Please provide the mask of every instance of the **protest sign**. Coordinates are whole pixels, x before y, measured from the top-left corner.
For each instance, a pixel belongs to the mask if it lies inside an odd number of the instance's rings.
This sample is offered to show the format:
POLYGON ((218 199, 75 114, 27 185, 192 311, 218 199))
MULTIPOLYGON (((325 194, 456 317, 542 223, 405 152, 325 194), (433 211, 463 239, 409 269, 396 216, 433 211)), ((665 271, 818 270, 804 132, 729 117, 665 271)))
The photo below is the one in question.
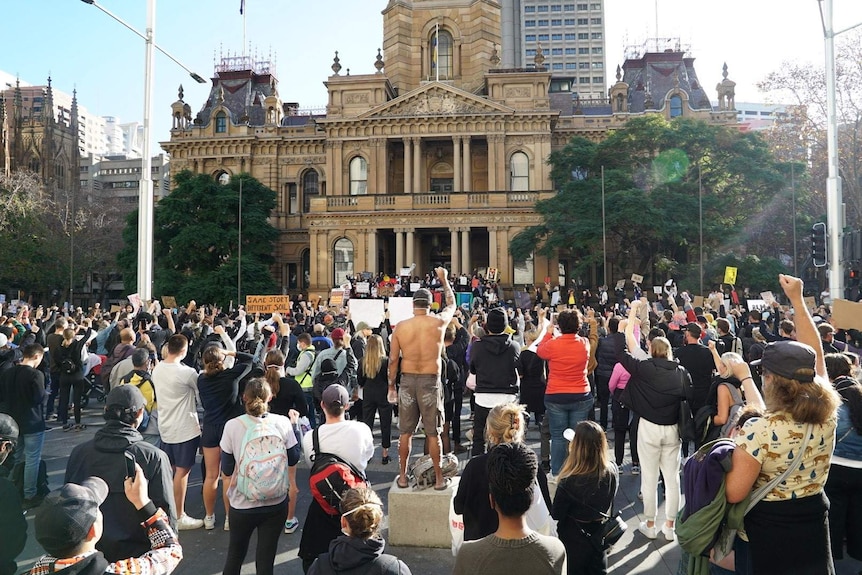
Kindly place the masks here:
POLYGON ((383 299, 358 299, 354 298, 349 300, 348 305, 351 320, 355 326, 362 322, 367 323, 371 329, 376 328, 383 322, 385 314, 384 303, 383 299))
POLYGON ((631 279, 632 282, 637 283, 639 284, 643 282, 643 276, 638 274, 633 273, 630 279, 631 279))
POLYGON ((724 281, 723 283, 734 285, 736 284, 737 276, 737 267, 726 266, 725 270, 724 281))
POLYGON ((832 323, 835 328, 840 329, 851 329, 862 330, 862 303, 852 302, 842 299, 834 299, 832 305, 832 323))
POLYGON ((411 297, 390 297, 388 300, 390 324, 394 326, 401 321, 413 317, 413 301, 411 297))
POLYGON ((171 309, 177 308, 177 304, 176 300, 174 296, 162 296, 161 300, 164 307, 171 309))
POLYGON ((245 309, 247 313, 260 313, 289 312, 291 308, 289 295, 247 295, 245 309))

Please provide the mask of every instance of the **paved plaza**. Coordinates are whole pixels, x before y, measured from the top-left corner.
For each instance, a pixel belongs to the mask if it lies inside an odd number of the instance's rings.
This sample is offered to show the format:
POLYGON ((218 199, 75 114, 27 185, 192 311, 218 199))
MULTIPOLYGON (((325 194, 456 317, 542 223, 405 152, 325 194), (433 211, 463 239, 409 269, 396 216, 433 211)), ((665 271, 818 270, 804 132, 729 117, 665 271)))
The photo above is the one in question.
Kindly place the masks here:
MULTIPOLYGON (((621 511, 630 528, 611 557, 610 573, 672 575, 678 573, 680 549, 677 543, 666 542, 662 537, 650 541, 636 531, 643 507, 637 497, 640 483, 639 478, 631 475, 627 459, 620 476, 620 488, 616 498, 616 508, 621 511)), ((229 535, 221 529, 224 514, 219 505, 217 512, 217 528, 211 531, 201 530, 179 532, 185 558, 174 572, 178 575, 216 575, 222 571, 229 535)), ((81 432, 63 432, 57 426, 47 433, 43 457, 47 462, 51 487, 56 489, 62 481, 68 455, 76 444, 90 439, 103 422, 99 412, 103 404, 92 402, 85 412, 84 421, 89 427, 81 432)), ((409 566, 414 575, 441 575, 451 573, 455 561, 450 550, 415 547, 387 547, 388 552, 395 554, 409 566)), ((275 571, 280 575, 302 575, 301 560, 296 556, 302 531, 298 530, 294 534, 281 536, 275 571)), ((386 504, 388 490, 397 472, 397 459, 385 466, 380 463, 380 448, 368 468, 369 478, 386 504)), ((191 474, 186 509, 189 514, 199 518, 204 515, 201 492, 200 468, 196 467, 191 474)), ((19 573, 25 572, 43 552, 33 536, 32 510, 28 515, 28 543, 19 559, 19 573)), ((311 497, 307 489, 308 469, 301 464, 297 474, 301 489, 296 516, 302 521, 311 497)), ((862 563, 847 559, 836 564, 838 575, 856 575, 862 568, 862 563)), ((528 444, 539 450, 539 432, 533 423, 527 433, 528 444)), ((254 574, 253 541, 242 574, 254 574)), ((421 453, 423 437, 414 438, 414 453, 421 453)), ((464 427, 469 426, 468 411, 465 403, 464 427)), ((397 439, 393 438, 392 452, 397 454, 397 439)), ((379 445, 379 429, 375 428, 375 440, 379 445)), ((460 458, 466 462, 466 454, 460 458)))

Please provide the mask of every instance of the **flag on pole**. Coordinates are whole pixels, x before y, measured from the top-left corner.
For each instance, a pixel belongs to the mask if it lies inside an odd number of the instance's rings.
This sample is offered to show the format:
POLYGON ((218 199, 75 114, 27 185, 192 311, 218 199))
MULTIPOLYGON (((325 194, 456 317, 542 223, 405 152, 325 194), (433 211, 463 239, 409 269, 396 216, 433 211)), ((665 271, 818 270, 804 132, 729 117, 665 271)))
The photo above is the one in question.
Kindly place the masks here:
POLYGON ((243 14, 244 12, 244 7, 245 1, 243 0, 241 0, 240 9, 240 14, 243 14))

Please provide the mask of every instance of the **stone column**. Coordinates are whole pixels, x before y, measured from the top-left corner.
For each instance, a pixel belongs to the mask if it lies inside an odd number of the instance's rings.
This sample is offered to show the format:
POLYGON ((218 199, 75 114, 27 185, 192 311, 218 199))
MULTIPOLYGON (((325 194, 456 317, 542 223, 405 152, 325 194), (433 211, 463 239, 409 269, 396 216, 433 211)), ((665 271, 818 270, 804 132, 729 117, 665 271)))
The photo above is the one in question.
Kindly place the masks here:
POLYGON ((454 174, 453 191, 456 192, 462 192, 461 146, 462 136, 453 136, 453 157, 454 161, 453 170, 454 174))
POLYGON ((343 170, 343 141, 335 141, 334 158, 334 164, 332 167, 332 180, 330 184, 331 188, 327 191, 327 195, 333 196, 337 195, 341 195, 344 193, 343 170))
MULTIPOLYGON (((318 268, 320 264, 320 259, 323 259, 325 263, 325 258, 311 257, 309 259, 309 267, 310 289, 316 289, 319 287, 318 274, 318 268)), ((310 254, 320 254, 319 243, 319 233, 313 230, 309 230, 309 244, 310 254)))
POLYGON ((488 226, 489 242, 489 267, 493 267, 500 268, 497 264, 498 256, 498 250, 497 235, 499 228, 496 226, 488 226))
POLYGON ((368 232, 367 239, 367 243, 366 270, 375 273, 382 270, 377 270, 377 230, 373 229, 368 232))
POLYGON ((459 232, 459 228, 454 227, 449 229, 450 231, 450 238, 451 246, 450 250, 451 258, 451 275, 454 276, 465 270, 460 269, 460 251, 459 232))
POLYGON ((403 230, 399 228, 400 229, 395 229, 396 238, 395 239, 396 250, 395 263, 395 273, 398 274, 401 267, 404 267, 404 237, 403 230))
POLYGON ((495 149, 496 165, 496 177, 497 185, 499 190, 506 190, 510 187, 506 176, 507 170, 507 166, 505 150, 505 135, 501 134, 497 134, 492 137, 495 149))
POLYGON ((404 138, 404 194, 411 193, 412 189, 412 145, 411 138, 404 138))
POLYGON ((461 251, 461 263, 465 271, 469 272, 473 269, 471 264, 470 253, 470 227, 466 227, 462 228, 461 251))
POLYGON ((421 179, 422 175, 421 170, 422 153, 421 152, 421 138, 417 137, 412 139, 413 143, 413 193, 419 193, 427 190, 422 190, 421 179))
POLYGON ((404 266, 406 267, 410 264, 415 263, 415 254, 414 233, 414 229, 410 228, 406 228, 406 240, 405 257, 404 266))
POLYGON ((463 154, 464 159, 463 166, 463 191, 468 192, 472 191, 472 170, 471 147, 471 139, 469 135, 463 138, 464 149, 463 154))
POLYGON ((497 163, 503 160, 497 156, 497 151, 496 140, 497 136, 492 134, 487 136, 488 150, 488 161, 487 165, 488 181, 488 191, 500 191, 501 189, 497 180, 497 163))

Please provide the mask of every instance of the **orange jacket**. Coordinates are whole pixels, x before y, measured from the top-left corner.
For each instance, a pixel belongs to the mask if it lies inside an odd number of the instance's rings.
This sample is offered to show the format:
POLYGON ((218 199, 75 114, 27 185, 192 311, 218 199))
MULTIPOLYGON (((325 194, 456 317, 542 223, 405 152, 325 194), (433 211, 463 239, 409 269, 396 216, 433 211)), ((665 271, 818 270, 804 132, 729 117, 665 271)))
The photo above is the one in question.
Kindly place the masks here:
POLYGON ((590 371, 590 363, 595 368, 594 350, 598 340, 596 320, 587 320, 590 330, 588 339, 576 334, 564 334, 554 338, 553 331, 549 329, 537 348, 537 355, 548 362, 548 373, 546 394, 577 394, 590 392, 590 387, 587 376, 590 371))

